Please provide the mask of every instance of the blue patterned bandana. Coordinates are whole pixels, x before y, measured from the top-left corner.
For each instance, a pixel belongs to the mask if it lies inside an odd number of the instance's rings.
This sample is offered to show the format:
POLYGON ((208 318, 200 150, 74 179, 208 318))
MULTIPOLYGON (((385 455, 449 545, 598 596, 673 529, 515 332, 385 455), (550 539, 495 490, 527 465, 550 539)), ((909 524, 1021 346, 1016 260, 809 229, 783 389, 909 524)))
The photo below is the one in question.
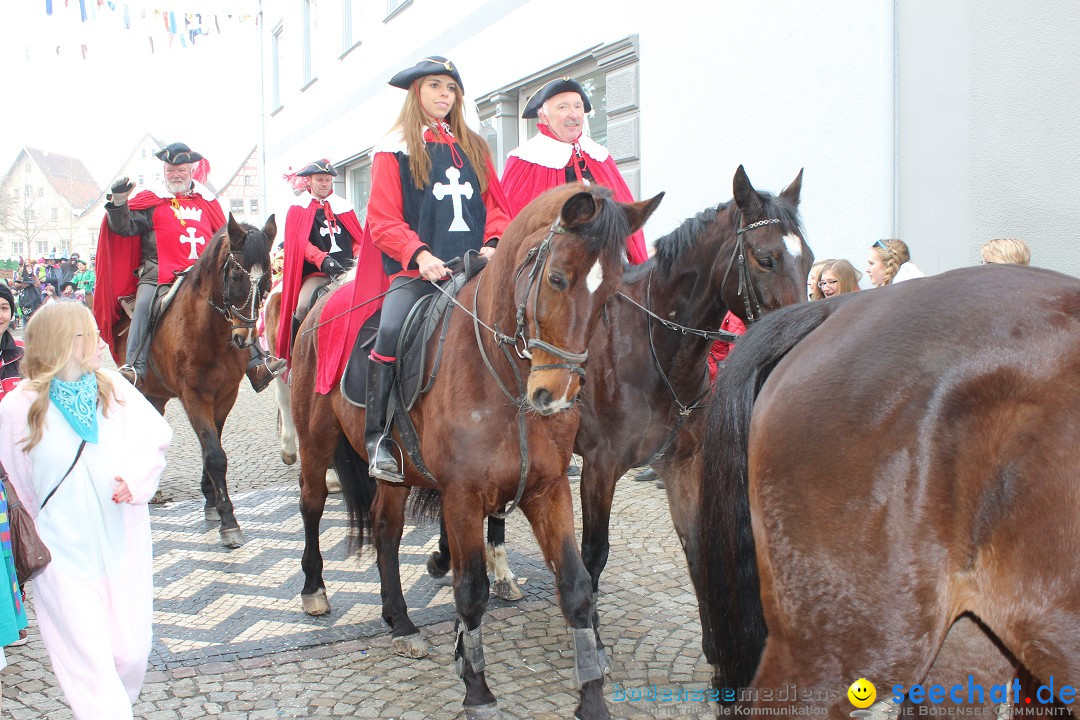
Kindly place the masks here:
POLYGON ((54 378, 50 384, 49 397, 80 437, 90 443, 98 442, 97 405, 98 382, 96 374, 90 371, 75 382, 67 382, 54 378))

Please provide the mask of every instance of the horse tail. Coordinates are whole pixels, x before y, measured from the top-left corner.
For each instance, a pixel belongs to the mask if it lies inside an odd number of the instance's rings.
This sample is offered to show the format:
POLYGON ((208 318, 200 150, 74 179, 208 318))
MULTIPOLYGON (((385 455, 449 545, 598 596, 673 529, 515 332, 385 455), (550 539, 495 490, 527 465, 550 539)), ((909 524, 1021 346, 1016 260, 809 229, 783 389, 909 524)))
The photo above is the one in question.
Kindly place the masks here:
POLYGON ((377 482, 368 475, 368 464, 353 447, 343 432, 336 448, 332 464, 337 473, 341 484, 343 497, 348 513, 350 527, 356 528, 359 532, 350 538, 349 545, 350 552, 356 549, 356 545, 371 541, 371 508, 377 489, 377 482))
POLYGON ((814 302, 792 306, 771 313, 740 338, 717 379, 707 417, 701 519, 699 526, 700 609, 705 655, 714 668, 713 683, 727 702, 736 698, 725 690, 749 687, 761 656, 767 633, 762 610, 748 492, 748 445, 751 416, 758 393, 779 361, 833 312, 839 303, 814 302))

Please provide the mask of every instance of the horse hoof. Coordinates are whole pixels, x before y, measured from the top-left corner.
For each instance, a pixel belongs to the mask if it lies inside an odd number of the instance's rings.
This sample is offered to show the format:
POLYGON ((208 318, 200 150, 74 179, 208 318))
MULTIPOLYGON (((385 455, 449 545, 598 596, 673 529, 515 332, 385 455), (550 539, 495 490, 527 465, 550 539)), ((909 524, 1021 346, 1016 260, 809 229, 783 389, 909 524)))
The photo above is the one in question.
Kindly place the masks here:
POLYGON ((242 546, 244 542, 243 534, 239 528, 233 528, 231 529, 223 529, 219 530, 220 542, 221 545, 228 548, 238 548, 242 546))
POLYGON ((220 515, 216 507, 211 506, 204 508, 204 517, 207 522, 215 523, 220 522, 220 515))
POLYGON ((311 616, 320 616, 328 614, 332 611, 326 595, 325 589, 320 589, 312 594, 301 594, 303 608, 304 612, 311 616))
POLYGON ((293 453, 289 454, 285 452, 281 452, 281 458, 283 463, 288 466, 294 465, 297 459, 297 454, 293 453))
POLYGON ((507 601, 516 601, 522 599, 524 594, 514 578, 504 581, 497 580, 493 584, 493 588, 496 595, 500 598, 507 601))
POLYGON ((465 706, 465 716, 466 720, 501 720, 501 715, 498 710, 496 703, 491 703, 486 705, 474 706, 465 706))
POLYGON ((427 571, 430 576, 434 578, 440 578, 445 576, 449 570, 449 568, 443 568, 433 554, 427 562, 427 571))
POLYGON ((420 634, 416 633, 411 635, 394 637, 392 640, 392 648, 395 654, 404 657, 417 658, 426 657, 428 654, 428 646, 426 642, 420 634))
POLYGON ((326 485, 328 493, 339 493, 343 490, 339 479, 335 473, 332 474, 328 472, 326 479, 326 485))

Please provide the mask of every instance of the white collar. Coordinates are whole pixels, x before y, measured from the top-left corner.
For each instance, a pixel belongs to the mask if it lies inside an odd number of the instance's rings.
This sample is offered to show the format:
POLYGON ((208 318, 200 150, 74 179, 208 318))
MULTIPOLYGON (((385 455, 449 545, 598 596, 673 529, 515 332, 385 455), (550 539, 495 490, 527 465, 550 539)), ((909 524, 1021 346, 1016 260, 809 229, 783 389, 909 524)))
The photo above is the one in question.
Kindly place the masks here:
MULTIPOLYGON (((574 145, 547 136, 539 132, 535 136, 510 153, 510 156, 517 157, 527 162, 554 169, 564 168, 570 160, 574 145)), ((599 162, 605 162, 609 155, 608 151, 589 137, 583 134, 578 140, 582 153, 599 162)))
MULTIPOLYGON (((332 211, 335 215, 340 215, 352 211, 354 208, 347 199, 332 192, 323 202, 329 204, 332 211)), ((296 197, 294 204, 304 208, 308 207, 313 200, 318 200, 307 190, 306 190, 296 197)))

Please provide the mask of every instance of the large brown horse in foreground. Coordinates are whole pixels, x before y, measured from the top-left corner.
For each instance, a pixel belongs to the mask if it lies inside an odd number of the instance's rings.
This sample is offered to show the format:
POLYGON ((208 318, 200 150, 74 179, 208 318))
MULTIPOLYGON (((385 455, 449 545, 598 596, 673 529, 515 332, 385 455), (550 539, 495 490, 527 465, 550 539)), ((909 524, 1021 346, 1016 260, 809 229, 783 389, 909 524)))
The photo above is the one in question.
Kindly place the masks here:
MULTIPOLYGON (((701 530, 700 584, 708 598, 703 623, 722 659, 717 678, 733 689, 751 683, 756 690, 795 686, 829 689, 828 695, 795 699, 805 712, 813 704, 839 718, 852 710, 844 689, 861 676, 877 685, 879 702, 926 680, 934 662, 949 654, 948 632, 976 621, 999 645, 1003 654, 1058 691, 1080 681, 1080 483, 1080 280, 1052 272, 1017 266, 988 265, 786 309, 763 320, 742 337, 719 379, 708 418, 701 530)), ((758 705, 779 705, 780 693, 757 693, 758 705)))
MULTIPOLYGON (((465 682, 465 717, 479 719, 500 717, 487 682, 480 624, 488 599, 483 530, 484 518, 520 495, 520 505, 556 578, 559 604, 571 628, 574 647, 574 679, 581 691, 577 716, 585 720, 610 718, 603 696, 603 676, 590 613, 590 582, 577 546, 567 471, 578 423, 576 400, 583 379, 587 340, 621 277, 624 238, 643 224, 661 199, 629 205, 616 203, 605 188, 574 185, 553 190, 529 204, 509 226, 487 267, 463 287, 447 333, 439 371, 430 391, 421 396, 411 414, 420 437, 420 450, 430 478, 406 457, 404 485, 380 483, 373 507, 373 533, 383 587, 384 613, 396 640, 420 635, 403 610, 388 602, 401 595, 396 573, 404 505, 411 486, 439 490, 453 556, 455 606, 458 615, 457 670, 465 682), (527 463, 519 439, 527 439, 527 463)), ((336 392, 323 396, 315 393, 317 331, 304 332, 318 321, 319 304, 306 319, 293 351, 292 401, 301 454, 301 508, 306 526, 304 601, 325 594, 318 548, 318 522, 326 497, 324 474, 341 441, 364 452, 364 413, 336 392)), ((369 485, 365 462, 358 482, 355 462, 345 463, 339 454, 337 466, 351 511, 366 513, 369 485)))
MULTIPOLYGON (((272 215, 262 230, 235 221, 230 213, 228 223, 217 232, 187 274, 153 332, 146 376, 140 379, 139 390, 162 414, 169 399, 179 398, 202 448, 203 468, 201 488, 205 498, 205 519, 220 522, 220 543, 227 547, 238 547, 244 542, 226 486, 227 457, 221 443, 222 429, 233 406, 250 357, 249 348, 256 340, 255 320, 264 295, 269 289, 271 276, 269 250, 277 228, 272 215)), ((125 348, 127 317, 114 326, 114 337, 108 339, 112 348, 125 348)))

